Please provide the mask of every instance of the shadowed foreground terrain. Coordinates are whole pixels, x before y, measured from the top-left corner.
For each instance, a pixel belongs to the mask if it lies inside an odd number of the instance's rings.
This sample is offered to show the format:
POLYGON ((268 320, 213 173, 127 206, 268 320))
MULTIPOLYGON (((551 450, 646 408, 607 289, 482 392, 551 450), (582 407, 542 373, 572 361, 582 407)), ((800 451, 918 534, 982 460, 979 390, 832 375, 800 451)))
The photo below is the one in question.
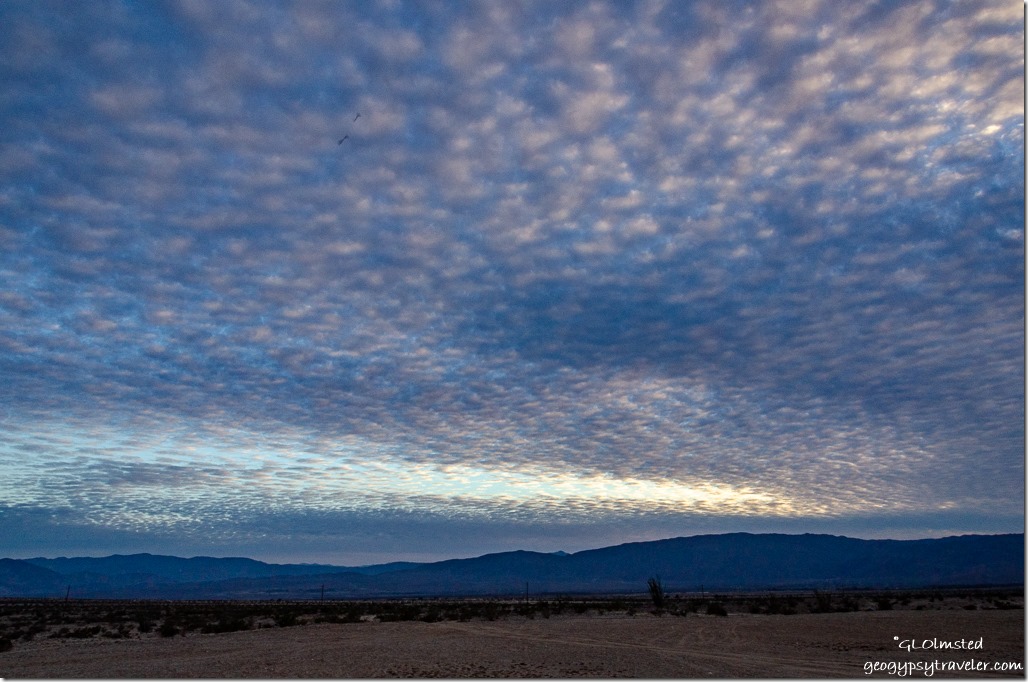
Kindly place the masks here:
MULTIPOLYGON (((1019 608, 988 608, 987 602, 962 604, 967 598, 950 597, 920 610, 914 602, 894 609, 773 614, 729 607, 727 617, 687 610, 658 616, 646 608, 609 609, 509 610, 499 618, 400 621, 364 615, 356 622, 315 622, 288 627, 263 626, 226 632, 209 631, 161 636, 158 630, 126 636, 44 636, 20 639, 0 655, 0 676, 7 678, 205 678, 540 677, 851 677, 864 677, 866 665, 914 665, 939 662, 1024 663, 1024 611, 1019 608), (976 641, 981 638, 981 649, 959 650, 902 648, 901 643, 976 641)), ((932 677, 1024 676, 1023 669, 1004 673, 942 669, 936 669, 932 677)), ((886 667, 872 677, 895 677, 886 667)), ((907 676, 925 677, 921 670, 907 676)))

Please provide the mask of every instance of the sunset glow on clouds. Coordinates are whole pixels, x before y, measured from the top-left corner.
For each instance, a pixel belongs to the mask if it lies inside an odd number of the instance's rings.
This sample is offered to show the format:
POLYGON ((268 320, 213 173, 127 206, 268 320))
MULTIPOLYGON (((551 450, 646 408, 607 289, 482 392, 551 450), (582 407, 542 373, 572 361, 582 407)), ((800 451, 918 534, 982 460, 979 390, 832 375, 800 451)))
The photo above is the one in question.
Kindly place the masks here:
POLYGON ((141 551, 349 563, 465 556, 506 549, 575 550, 633 540, 733 530, 840 533, 871 538, 1022 530, 1024 497, 1024 7, 1012 2, 290 3, 252 2, 0 3, 0 380, 0 542, 8 557, 141 551))

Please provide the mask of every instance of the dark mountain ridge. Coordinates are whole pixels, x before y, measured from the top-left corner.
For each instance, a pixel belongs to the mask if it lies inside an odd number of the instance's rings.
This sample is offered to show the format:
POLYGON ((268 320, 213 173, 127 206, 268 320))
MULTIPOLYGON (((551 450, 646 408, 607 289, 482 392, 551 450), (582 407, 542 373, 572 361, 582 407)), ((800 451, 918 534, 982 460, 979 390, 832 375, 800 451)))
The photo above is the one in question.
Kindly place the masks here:
POLYGON ((259 578, 286 575, 305 575, 341 572, 376 573, 412 567, 418 565, 409 561, 361 567, 350 567, 321 564, 272 564, 248 558, 235 557, 219 558, 203 556, 189 558, 141 553, 129 555, 113 555, 105 557, 45 558, 32 558, 24 561, 65 575, 90 574, 112 576, 146 575, 161 581, 178 582, 195 582, 237 578, 259 578))
POLYGON ((558 593, 644 593, 648 577, 659 576, 668 591, 788 589, 899 588, 971 585, 1024 585, 1024 534, 968 535, 922 540, 864 540, 838 536, 731 533, 631 543, 567 554, 514 551, 421 564, 405 562, 358 567, 305 564, 269 564, 251 559, 198 557, 189 559, 146 554, 92 558, 0 560, 0 596, 63 596, 68 586, 75 597, 181 599, 315 599, 321 596, 338 599, 413 596, 487 596, 558 593))

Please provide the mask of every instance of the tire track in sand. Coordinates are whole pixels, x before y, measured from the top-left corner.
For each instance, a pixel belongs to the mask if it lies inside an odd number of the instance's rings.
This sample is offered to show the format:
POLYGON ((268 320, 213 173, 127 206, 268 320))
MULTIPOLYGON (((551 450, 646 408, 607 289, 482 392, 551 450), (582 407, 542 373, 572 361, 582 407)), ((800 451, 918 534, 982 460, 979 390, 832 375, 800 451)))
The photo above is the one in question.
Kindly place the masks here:
POLYGON ((780 652, 770 655, 764 652, 739 652, 727 650, 713 650, 715 641, 722 645, 726 644, 723 635, 735 634, 737 627, 731 626, 716 633, 701 631, 694 633, 702 636, 687 646, 688 634, 679 638, 675 646, 592 637, 570 636, 556 632, 552 635, 521 631, 506 624, 468 623, 447 623, 443 627, 466 636, 481 636, 559 646, 571 646, 607 650, 615 649, 630 652, 645 652, 659 655, 667 660, 696 665, 701 663, 722 671, 727 664, 734 671, 759 674, 773 668, 788 675, 802 677, 849 676, 854 674, 854 665, 825 660, 823 656, 783 656, 780 652))

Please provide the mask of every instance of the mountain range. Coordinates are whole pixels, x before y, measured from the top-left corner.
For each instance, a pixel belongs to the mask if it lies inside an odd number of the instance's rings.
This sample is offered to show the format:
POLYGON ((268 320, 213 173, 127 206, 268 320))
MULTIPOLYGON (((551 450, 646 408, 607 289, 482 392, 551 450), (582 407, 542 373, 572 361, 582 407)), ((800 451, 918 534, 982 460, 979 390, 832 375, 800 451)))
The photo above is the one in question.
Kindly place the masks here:
POLYGON ((1024 585, 1025 534, 969 535, 917 540, 866 540, 838 536, 731 533, 629 543, 567 554, 514 551, 427 563, 401 562, 355 567, 320 564, 272 564, 245 558, 182 557, 142 554, 68 558, 0 559, 0 597, 179 599, 320 599, 349 599, 412 596, 493 596, 558 594, 644 593, 648 577, 660 577, 667 591, 795 589, 901 588, 945 586, 1024 585))

